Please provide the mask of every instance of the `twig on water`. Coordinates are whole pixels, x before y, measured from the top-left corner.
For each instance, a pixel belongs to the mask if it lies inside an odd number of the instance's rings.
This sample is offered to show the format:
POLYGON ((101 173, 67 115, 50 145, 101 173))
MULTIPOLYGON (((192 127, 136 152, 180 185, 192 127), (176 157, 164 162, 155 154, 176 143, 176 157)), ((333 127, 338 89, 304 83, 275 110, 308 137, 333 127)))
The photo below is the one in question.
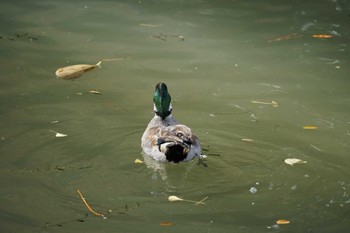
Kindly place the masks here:
POLYGON ((102 217, 103 219, 107 219, 107 217, 106 217, 102 214, 95 211, 91 208, 83 196, 79 189, 77 191, 84 203, 90 212, 92 212, 94 215, 102 217))

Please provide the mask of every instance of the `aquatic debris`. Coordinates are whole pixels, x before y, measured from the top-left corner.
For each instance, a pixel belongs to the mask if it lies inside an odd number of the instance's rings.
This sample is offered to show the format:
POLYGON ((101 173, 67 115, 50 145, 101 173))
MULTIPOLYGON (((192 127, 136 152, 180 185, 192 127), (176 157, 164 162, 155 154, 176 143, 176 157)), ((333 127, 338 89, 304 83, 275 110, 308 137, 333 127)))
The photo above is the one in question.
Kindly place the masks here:
POLYGON ((288 158, 284 160, 285 163, 290 165, 293 166, 295 164, 300 164, 307 163, 307 161, 302 160, 295 158, 288 158))
POLYGON ((173 222, 167 221, 163 221, 165 222, 161 222, 160 225, 160 226, 164 226, 162 227, 167 226, 172 226, 175 224, 173 222))
POLYGON ((133 162, 136 164, 143 164, 145 162, 141 161, 143 160, 137 159, 133 162))
POLYGON ((101 66, 102 61, 100 61, 94 65, 88 64, 81 64, 68 66, 57 69, 55 73, 57 78, 64 79, 74 79, 78 78, 83 74, 97 67, 101 68, 100 64, 101 66))
POLYGON ((124 58, 112 58, 110 59, 101 59, 98 63, 94 64, 82 64, 72 65, 60 68, 56 70, 55 74, 57 78, 62 79, 67 79, 69 80, 78 78, 85 73, 94 69, 97 67, 101 67, 102 62, 109 61, 113 61, 124 60, 124 58))
POLYGON ((242 138, 241 141, 246 142, 253 142, 253 140, 248 138, 242 138))
POLYGON ((163 41, 167 41, 167 38, 171 37, 176 38, 181 41, 185 41, 185 39, 183 35, 168 35, 161 33, 157 35, 153 35, 150 37, 154 38, 159 39, 163 41))
POLYGON ((312 144, 309 145, 316 150, 321 152, 322 150, 314 145, 312 144))
POLYGON ((107 219, 107 217, 106 217, 102 214, 95 211, 91 208, 83 196, 79 189, 77 191, 80 197, 90 212, 92 212, 94 215, 102 217, 103 219, 107 219))
POLYGON ((315 23, 313 22, 309 22, 305 24, 301 27, 301 31, 305 31, 309 29, 311 27, 315 25, 315 23))
POLYGON ((9 40, 11 41, 15 41, 19 39, 27 39, 31 42, 35 41, 33 40, 37 40, 42 36, 38 35, 35 36, 31 35, 30 35, 27 33, 17 33, 13 34, 13 36, 2 36, 1 34, 0 39, 6 38, 5 37, 9 40))
POLYGON ((155 24, 141 23, 140 22, 139 26, 148 27, 159 27, 163 25, 155 24))
POLYGON ((316 126, 303 126, 303 129, 312 130, 318 129, 318 127, 316 126))
POLYGON ((277 220, 276 223, 276 224, 281 225, 289 224, 291 222, 289 220, 283 219, 279 219, 281 220, 277 220))
POLYGON ((89 92, 90 94, 94 94, 101 95, 102 93, 96 90, 90 90, 89 92))
POLYGON ((59 137, 66 137, 69 135, 64 134, 51 130, 48 131, 53 132, 57 134, 54 136, 59 137))
POLYGON ((315 38, 319 38, 323 39, 332 38, 333 36, 334 35, 326 34, 313 34, 312 37, 315 38))
POLYGON ((273 38, 267 41, 268 43, 277 42, 281 41, 286 40, 294 39, 302 37, 303 36, 297 33, 293 33, 293 34, 284 35, 273 38))
POLYGON ((268 102, 256 101, 252 100, 254 101, 251 101, 251 103, 257 104, 272 105, 274 107, 279 107, 278 103, 274 101, 268 102))
POLYGON ((168 201, 172 202, 181 201, 195 203, 196 205, 201 204, 205 204, 204 202, 207 198, 208 200, 208 196, 199 201, 188 200, 177 197, 177 196, 172 195, 168 197, 168 201))

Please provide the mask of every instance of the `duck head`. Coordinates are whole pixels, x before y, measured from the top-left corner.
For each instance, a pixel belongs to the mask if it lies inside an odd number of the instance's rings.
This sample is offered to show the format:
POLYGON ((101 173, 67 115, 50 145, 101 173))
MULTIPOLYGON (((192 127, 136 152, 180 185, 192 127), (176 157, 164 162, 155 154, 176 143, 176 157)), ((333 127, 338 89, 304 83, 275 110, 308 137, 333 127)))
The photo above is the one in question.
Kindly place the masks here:
POLYGON ((156 115, 162 118, 163 121, 167 116, 169 116, 170 115, 172 110, 171 101, 171 97, 168 91, 167 87, 165 83, 159 82, 156 86, 153 98, 154 106, 154 111, 156 115))

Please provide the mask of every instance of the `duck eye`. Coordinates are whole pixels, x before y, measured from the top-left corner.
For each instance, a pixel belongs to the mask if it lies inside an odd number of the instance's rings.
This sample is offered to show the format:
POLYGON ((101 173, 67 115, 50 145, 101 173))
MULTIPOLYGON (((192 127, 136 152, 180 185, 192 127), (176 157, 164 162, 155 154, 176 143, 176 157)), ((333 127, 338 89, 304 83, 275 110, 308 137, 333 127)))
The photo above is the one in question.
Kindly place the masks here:
POLYGON ((177 137, 182 138, 184 136, 183 133, 180 132, 176 134, 177 137))

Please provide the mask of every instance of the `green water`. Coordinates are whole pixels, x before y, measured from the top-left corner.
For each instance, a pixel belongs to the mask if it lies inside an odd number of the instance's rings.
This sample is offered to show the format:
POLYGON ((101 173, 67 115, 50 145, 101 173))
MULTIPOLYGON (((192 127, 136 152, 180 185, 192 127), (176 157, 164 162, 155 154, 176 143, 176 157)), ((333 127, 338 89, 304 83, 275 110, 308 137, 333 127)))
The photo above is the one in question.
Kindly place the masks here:
POLYGON ((0 232, 247 232, 347 232, 350 226, 350 138, 349 29, 349 3, 341 0, 312 2, 300 1, 90 1, 2 1, 0 11, 0 154, 1 158, 0 183, 0 232), (152 116, 152 97, 155 84, 160 81, 166 82, 173 99, 173 113, 180 122, 190 126, 200 139, 205 150, 207 167, 197 165, 196 161, 178 165, 168 164, 158 171, 133 161, 141 158, 140 137, 152 116), (125 60, 108 62, 73 81, 56 79, 55 72, 57 68, 81 63, 96 64, 101 58, 125 58, 125 60), (171 203, 166 200, 169 194, 196 201, 208 196, 205 206, 182 202, 171 203), (87 209, 77 193, 79 189, 93 209, 104 214, 107 219, 95 216, 87 209), (308 163, 291 166, 282 162, 287 158, 298 158, 308 163), (268 104, 258 104, 251 101, 278 102, 278 108, 268 104), (277 226, 275 222, 280 219, 288 219, 290 224, 277 226), (314 34, 332 35, 332 38, 312 38, 314 34), (173 226, 159 226, 164 221, 171 221, 173 226), (55 137, 54 131, 68 135, 67 137, 55 137), (317 126, 315 130, 305 130, 302 126, 317 126), (101 95, 91 94, 89 90, 98 90, 101 95))

